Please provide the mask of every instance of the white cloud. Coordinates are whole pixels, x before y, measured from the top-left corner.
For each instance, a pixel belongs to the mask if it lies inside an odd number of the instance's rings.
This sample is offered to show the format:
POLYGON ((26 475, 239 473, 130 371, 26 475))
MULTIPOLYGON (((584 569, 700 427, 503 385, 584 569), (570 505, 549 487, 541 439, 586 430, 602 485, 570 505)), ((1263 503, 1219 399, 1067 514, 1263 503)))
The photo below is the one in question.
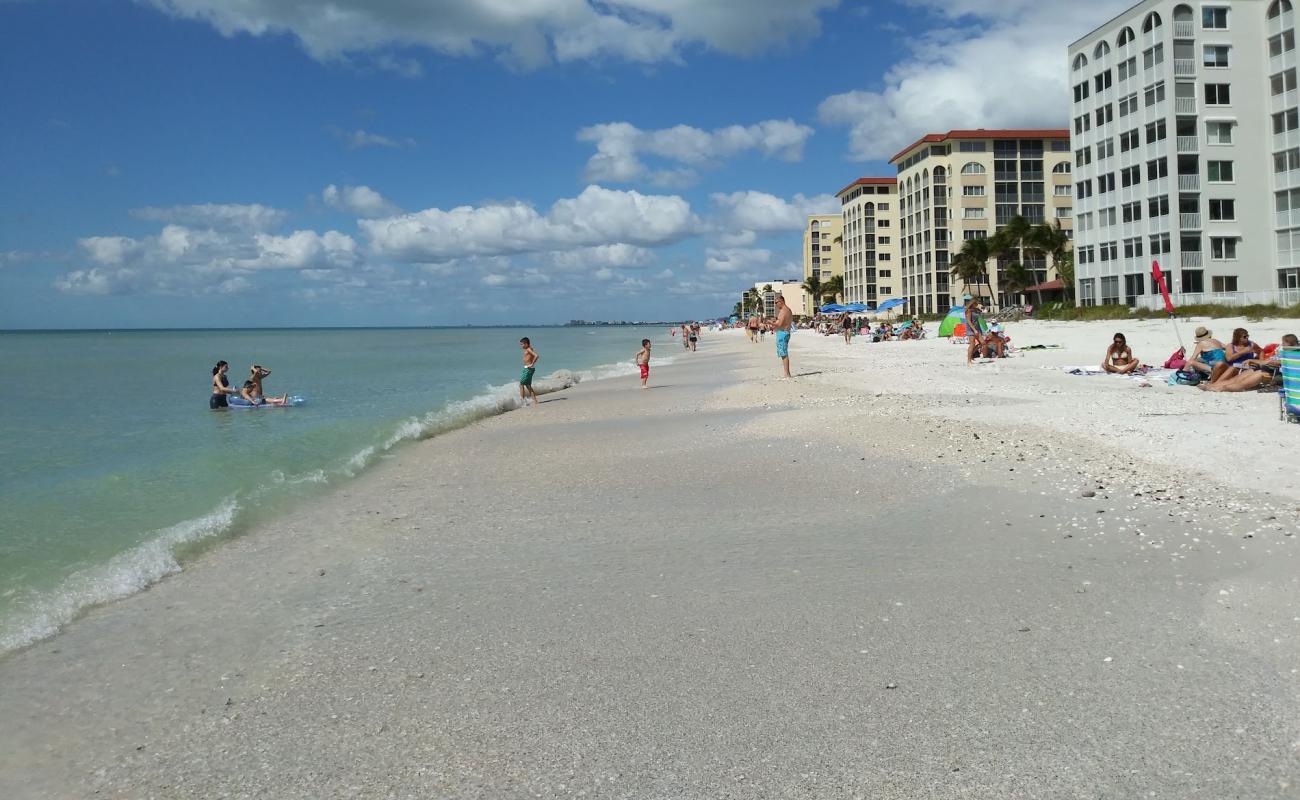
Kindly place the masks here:
POLYGON ((281 225, 287 215, 284 211, 259 204, 210 204, 205 204, 139 208, 131 210, 130 214, 138 219, 192 226, 200 226, 217 229, 265 230, 281 225))
POLYGON ((929 32, 911 35, 916 44, 908 58, 890 68, 879 89, 852 91, 827 97, 818 108, 823 123, 849 127, 849 155, 857 160, 887 159, 926 133, 966 128, 1065 128, 1069 121, 1069 84, 1066 51, 1067 44, 1131 5, 1131 0, 1094 0, 1088 3, 1032 0, 908 0, 909 4, 943 15, 929 32))
POLYGON ((734 273, 749 269, 765 266, 771 262, 772 254, 770 250, 762 248, 707 248, 706 253, 705 267, 709 272, 728 273, 734 273))
POLYGON ((449 56, 471 57, 490 52, 515 67, 536 68, 555 61, 618 58, 638 63, 677 62, 686 47, 699 46, 733 55, 747 55, 814 38, 820 33, 819 12, 837 5, 839 0, 642 0, 597 3, 582 0, 446 0, 413 3, 408 0, 332 0, 326 8, 307 0, 144 0, 167 15, 206 22, 228 37, 243 33, 257 36, 292 35, 313 58, 324 61, 344 59, 353 54, 378 54, 377 66, 413 72, 409 59, 391 57, 391 50, 416 46, 449 56))
POLYGON ((561 252, 552 253, 551 261, 559 271, 580 271, 592 267, 639 268, 653 264, 655 254, 649 249, 622 243, 617 243, 561 252))
POLYGON ((137 271, 128 269, 92 268, 87 270, 75 270, 59 277, 53 284, 55 288, 64 293, 83 295, 109 295, 129 292, 135 288, 139 277, 137 271))
POLYGON ((552 280, 550 276, 536 269, 525 269, 506 273, 490 273, 483 276, 480 281, 485 285, 492 287, 534 287, 549 284, 552 280))
POLYGON ((471 256, 554 252, 605 244, 656 245, 678 240, 699 230, 700 224, 686 200, 674 195, 652 195, 588 186, 578 197, 557 200, 545 214, 520 201, 442 209, 436 208, 383 219, 362 220, 358 223, 377 254, 408 261, 442 261, 471 256))
POLYGON ((322 198, 325 204, 333 208, 363 217, 374 217, 391 216, 402 210, 385 198, 378 192, 366 186, 337 186, 331 183, 322 191, 322 198))
POLYGON ((588 161, 585 172, 586 180, 594 182, 628 182, 649 176, 656 185, 679 186, 692 184, 697 178, 695 169, 679 168, 650 172, 639 156, 646 154, 694 167, 704 167, 749 151, 757 152, 767 157, 793 161, 802 160, 804 144, 814 132, 812 128, 787 120, 766 120, 750 126, 734 125, 709 131, 684 125, 658 130, 642 130, 626 122, 605 123, 582 128, 577 135, 578 140, 595 144, 596 152, 588 161))
POLYGON ((330 127, 331 132, 350 149, 361 149, 375 147, 394 149, 416 146, 416 141, 411 137, 396 138, 360 129, 348 131, 330 127))
POLYGON ((710 195, 715 213, 714 223, 737 243, 746 240, 752 232, 769 232, 802 230, 806 223, 806 216, 817 214, 839 214, 841 203, 832 195, 820 195, 809 197, 799 194, 788 200, 768 193, 750 190, 735 192, 729 194, 717 193, 710 195))

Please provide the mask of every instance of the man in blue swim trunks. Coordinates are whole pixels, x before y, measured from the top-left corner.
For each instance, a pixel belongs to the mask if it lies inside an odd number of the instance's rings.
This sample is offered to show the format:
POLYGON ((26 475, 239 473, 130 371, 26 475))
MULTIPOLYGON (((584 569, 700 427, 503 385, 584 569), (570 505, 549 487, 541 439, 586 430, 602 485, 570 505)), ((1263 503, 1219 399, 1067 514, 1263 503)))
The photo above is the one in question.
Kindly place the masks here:
POLYGON ((793 326, 793 316, 782 294, 777 292, 775 299, 776 316, 774 326, 777 356, 781 359, 785 378, 791 378, 788 348, 793 326))
POLYGON ((530 397, 535 407, 537 403, 537 395, 532 385, 533 377, 535 373, 535 366, 539 356, 533 349, 529 337, 524 337, 519 341, 523 352, 523 367, 519 381, 521 404, 527 407, 530 397))

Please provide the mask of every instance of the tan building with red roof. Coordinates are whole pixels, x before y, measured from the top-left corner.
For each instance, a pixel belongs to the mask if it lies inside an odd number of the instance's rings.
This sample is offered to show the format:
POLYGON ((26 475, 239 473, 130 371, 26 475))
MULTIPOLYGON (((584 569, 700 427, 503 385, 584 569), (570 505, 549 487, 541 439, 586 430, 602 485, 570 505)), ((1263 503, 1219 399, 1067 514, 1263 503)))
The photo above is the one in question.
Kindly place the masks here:
POLYGON ((898 257, 898 202, 897 179, 893 177, 862 177, 836 193, 841 203, 842 255, 845 292, 841 300, 845 303, 864 303, 873 305, 898 296, 902 285, 898 257))
MULTIPOLYGON (((1067 129, 999 130, 980 129, 926 135, 893 157, 890 162, 897 168, 899 266, 896 295, 908 299, 907 311, 916 315, 945 313, 966 291, 997 307, 1024 302, 1024 294, 1007 291, 1005 270, 1011 259, 989 260, 989 283, 968 286, 951 276, 950 264, 967 239, 988 237, 1017 215, 1033 223, 1059 223, 1062 229, 1072 232, 1073 191, 1070 134, 1067 129)), ((1022 253, 1020 260, 1043 285, 1057 278, 1054 267, 1045 258, 1022 253)))

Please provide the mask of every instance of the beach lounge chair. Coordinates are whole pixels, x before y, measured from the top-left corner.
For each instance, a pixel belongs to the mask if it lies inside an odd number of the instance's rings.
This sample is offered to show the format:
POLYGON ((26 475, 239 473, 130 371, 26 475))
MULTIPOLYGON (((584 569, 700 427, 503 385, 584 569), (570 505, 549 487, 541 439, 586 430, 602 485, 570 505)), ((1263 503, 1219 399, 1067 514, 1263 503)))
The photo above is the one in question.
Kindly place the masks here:
POLYGON ((1290 422, 1300 422, 1300 348, 1292 348, 1284 347, 1279 349, 1282 381, 1282 388, 1279 393, 1282 420, 1290 422))

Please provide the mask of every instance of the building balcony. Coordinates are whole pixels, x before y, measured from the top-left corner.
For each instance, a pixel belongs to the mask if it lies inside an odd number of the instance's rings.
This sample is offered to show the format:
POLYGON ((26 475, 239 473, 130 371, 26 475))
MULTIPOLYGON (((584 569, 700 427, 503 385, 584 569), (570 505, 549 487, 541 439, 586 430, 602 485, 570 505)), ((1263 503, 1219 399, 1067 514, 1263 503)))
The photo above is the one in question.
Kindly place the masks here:
POLYGON ((1174 59, 1174 71, 1175 77, 1194 77, 1196 74, 1196 63, 1194 59, 1174 59))
POLYGON ((1178 187, 1179 191, 1199 191, 1199 175, 1178 175, 1178 187))
POLYGON ((1182 251, 1180 254, 1180 264, 1183 269, 1203 266, 1203 253, 1200 251, 1182 251))
POLYGON ((1195 38, 1195 23, 1192 21, 1175 21, 1173 24, 1175 38, 1184 39, 1191 39, 1195 38))
POLYGON ((962 173, 960 176, 960 184, 963 186, 969 186, 986 185, 988 181, 988 173, 962 173))
POLYGON ((1193 115, 1197 113, 1197 103, 1196 98, 1179 97, 1175 99, 1175 113, 1185 115, 1193 115))
POLYGON ((1179 213, 1180 228, 1186 230, 1197 230, 1201 229, 1201 215, 1198 213, 1179 213))
POLYGON ((1183 153, 1190 152, 1195 152, 1199 149, 1198 144, 1198 136, 1176 136, 1176 144, 1177 152, 1183 153))
POLYGON ((1052 173, 1052 186, 1072 186, 1074 182, 1073 179, 1074 177, 1072 173, 1052 173))

